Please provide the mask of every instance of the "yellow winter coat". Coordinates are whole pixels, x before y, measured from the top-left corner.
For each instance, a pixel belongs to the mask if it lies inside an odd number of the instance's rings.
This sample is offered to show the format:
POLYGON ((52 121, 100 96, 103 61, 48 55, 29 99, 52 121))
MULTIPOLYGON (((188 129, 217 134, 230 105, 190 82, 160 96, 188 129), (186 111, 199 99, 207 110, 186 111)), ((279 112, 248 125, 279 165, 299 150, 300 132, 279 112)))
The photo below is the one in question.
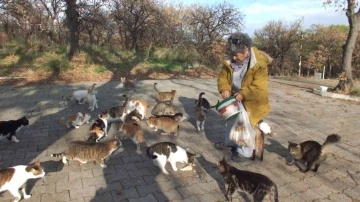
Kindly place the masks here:
MULTIPOLYGON (((268 86, 268 69, 267 65, 270 63, 270 59, 262 53, 256 48, 253 47, 251 56, 250 61, 250 66, 242 81, 242 86, 239 92, 243 97, 243 102, 244 106, 249 114, 251 124, 254 126, 263 118, 270 113, 269 97, 268 86)), ((233 70, 230 65, 230 61, 225 61, 222 66, 217 82, 218 82, 218 90, 220 94, 224 90, 228 90, 231 94, 232 90, 232 86, 233 70)))

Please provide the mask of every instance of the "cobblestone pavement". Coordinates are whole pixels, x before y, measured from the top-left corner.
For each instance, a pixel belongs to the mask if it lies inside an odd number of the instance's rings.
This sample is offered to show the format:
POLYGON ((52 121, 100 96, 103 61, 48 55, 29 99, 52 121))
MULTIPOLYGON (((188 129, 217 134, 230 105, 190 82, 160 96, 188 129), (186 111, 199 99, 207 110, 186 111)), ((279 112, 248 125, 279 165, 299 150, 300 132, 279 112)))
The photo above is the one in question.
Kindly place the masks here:
MULTIPOLYGON (((213 142, 222 141, 226 129, 225 124, 216 111, 209 111, 204 132, 198 133, 194 126, 194 102, 200 92, 206 92, 204 96, 213 104, 220 98, 216 89, 216 80, 192 79, 190 80, 156 80, 136 81, 137 89, 130 97, 146 99, 150 106, 147 112, 150 112, 155 103, 153 96, 153 83, 157 82, 162 91, 173 89, 178 91, 174 104, 189 117, 187 121, 181 122, 179 136, 162 136, 157 132, 148 129, 144 122, 145 139, 140 152, 136 152, 136 146, 129 140, 125 140, 123 147, 117 150, 106 162, 108 167, 103 169, 97 164, 91 162, 80 166, 79 162, 72 161, 67 165, 63 165, 60 159, 50 157, 51 153, 62 152, 70 140, 85 140, 88 136, 89 125, 82 126, 78 129, 71 129, 59 124, 59 119, 74 112, 87 111, 87 105, 67 105, 59 98, 63 95, 69 95, 73 90, 82 89, 91 85, 91 83, 84 83, 64 85, 46 85, 19 87, 0 86, 0 120, 17 119, 26 114, 31 124, 16 134, 21 143, 14 143, 4 139, 0 143, 0 167, 4 167, 30 163, 35 158, 39 160, 47 173, 43 179, 29 181, 28 190, 33 196, 26 202, 41 202, 64 201, 81 202, 142 201, 146 202, 159 201, 202 201, 206 202, 225 201, 222 193, 223 183, 221 176, 216 172, 216 163, 225 156, 229 157, 230 151, 221 151, 214 149, 213 142), (174 172, 168 164, 167 168, 170 174, 165 177, 145 154, 145 147, 160 141, 172 141, 198 154, 195 170, 174 172)), ((244 158, 242 162, 229 162, 240 169, 261 173, 271 178, 278 185, 280 201, 342 201, 360 201, 360 159, 359 154, 360 148, 359 127, 360 107, 358 103, 321 97, 310 92, 300 83, 271 79, 269 83, 272 112, 266 119, 276 134, 272 137, 266 137, 264 161, 252 161, 244 158), (318 173, 309 172, 305 174, 300 172, 295 166, 288 166, 284 164, 289 157, 287 150, 288 141, 299 142, 309 140, 324 142, 327 135, 336 133, 342 136, 341 142, 331 147, 328 159, 319 169, 318 173)), ((91 113, 92 117, 109 108, 118 105, 124 91, 116 81, 107 83, 99 83, 97 96, 99 108, 91 113)), ((249 195, 239 192, 232 197, 237 201, 251 201, 249 195)), ((9 192, 3 192, 0 197, 1 202, 10 202, 12 198, 9 192)), ((111 125, 108 138, 116 134, 115 123, 111 125)))

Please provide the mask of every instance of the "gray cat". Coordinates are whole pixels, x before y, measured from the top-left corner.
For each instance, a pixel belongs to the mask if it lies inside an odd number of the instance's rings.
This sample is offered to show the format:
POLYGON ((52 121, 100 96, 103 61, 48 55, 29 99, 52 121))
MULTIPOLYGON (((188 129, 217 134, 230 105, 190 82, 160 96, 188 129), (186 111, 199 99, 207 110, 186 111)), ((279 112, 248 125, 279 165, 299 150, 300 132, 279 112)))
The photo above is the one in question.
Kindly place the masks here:
POLYGON ((104 162, 105 159, 111 155, 113 151, 115 151, 120 145, 121 147, 121 143, 118 138, 114 137, 112 140, 105 142, 96 143, 80 141, 74 141, 70 143, 69 143, 68 147, 64 152, 57 154, 53 154, 50 156, 55 157, 62 157, 63 164, 67 164, 67 160, 76 160, 80 162, 82 164, 84 164, 91 160, 94 160, 100 164, 103 168, 107 167, 104 162))
POLYGON ((162 102, 158 103, 154 106, 154 107, 151 112, 151 114, 155 116, 170 115, 174 115, 176 111, 176 107, 171 104, 166 103, 162 102))

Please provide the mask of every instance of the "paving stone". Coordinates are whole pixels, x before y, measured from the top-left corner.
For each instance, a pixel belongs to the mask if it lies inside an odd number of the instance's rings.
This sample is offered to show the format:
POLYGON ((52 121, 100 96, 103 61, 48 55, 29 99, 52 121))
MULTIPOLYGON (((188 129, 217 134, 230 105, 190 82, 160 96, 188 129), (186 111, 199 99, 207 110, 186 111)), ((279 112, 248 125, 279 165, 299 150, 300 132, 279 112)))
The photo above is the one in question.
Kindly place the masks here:
POLYGON ((141 197, 140 196, 137 191, 135 187, 132 187, 132 188, 124 190, 122 190, 120 194, 116 191, 112 191, 111 193, 114 201, 119 202, 124 199, 137 198, 141 197))
POLYGON ((136 198, 131 198, 130 197, 129 202, 157 202, 156 198, 152 195, 154 194, 149 194, 144 197, 136 198))
POLYGON ((77 189, 73 189, 69 190, 70 194, 71 201, 72 200, 77 199, 83 197, 94 197, 96 194, 96 190, 95 186, 88 186, 88 187, 77 189))

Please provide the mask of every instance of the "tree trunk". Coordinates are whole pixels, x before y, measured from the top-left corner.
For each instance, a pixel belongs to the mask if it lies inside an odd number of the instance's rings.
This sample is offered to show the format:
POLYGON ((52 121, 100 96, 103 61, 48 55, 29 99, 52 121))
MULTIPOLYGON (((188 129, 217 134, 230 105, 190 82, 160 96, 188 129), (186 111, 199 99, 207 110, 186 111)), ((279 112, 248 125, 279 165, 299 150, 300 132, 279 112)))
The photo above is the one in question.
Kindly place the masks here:
POLYGON ((343 71, 345 74, 345 76, 339 80, 339 84, 332 90, 334 91, 347 94, 350 94, 352 87, 353 89, 352 68, 351 64, 352 60, 352 56, 355 45, 359 30, 359 11, 355 13, 355 3, 357 3, 353 0, 347 0, 347 6, 346 15, 348 19, 349 25, 349 31, 348 35, 343 51, 342 65, 343 71), (344 81, 344 78, 346 78, 346 81, 344 81))
POLYGON ((67 7, 66 10, 66 18, 67 26, 69 30, 69 34, 67 52, 68 59, 71 60, 75 55, 79 53, 79 44, 78 46, 79 39, 79 35, 78 31, 79 23, 78 15, 79 15, 76 9, 77 5, 76 4, 76 0, 66 0, 67 7))

